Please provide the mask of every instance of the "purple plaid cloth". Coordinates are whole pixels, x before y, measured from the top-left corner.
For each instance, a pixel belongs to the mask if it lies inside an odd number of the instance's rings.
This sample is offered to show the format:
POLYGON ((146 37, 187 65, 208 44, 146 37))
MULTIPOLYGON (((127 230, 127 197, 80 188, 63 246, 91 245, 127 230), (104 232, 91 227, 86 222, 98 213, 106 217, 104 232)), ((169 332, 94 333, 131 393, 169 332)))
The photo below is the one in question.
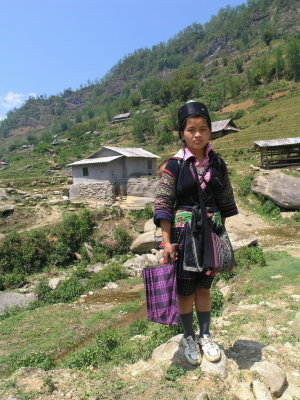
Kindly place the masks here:
POLYGON ((165 324, 179 325, 179 316, 176 289, 176 265, 172 264, 166 264, 164 265, 160 265, 143 269, 142 273, 146 298, 147 308, 147 316, 149 321, 165 324))

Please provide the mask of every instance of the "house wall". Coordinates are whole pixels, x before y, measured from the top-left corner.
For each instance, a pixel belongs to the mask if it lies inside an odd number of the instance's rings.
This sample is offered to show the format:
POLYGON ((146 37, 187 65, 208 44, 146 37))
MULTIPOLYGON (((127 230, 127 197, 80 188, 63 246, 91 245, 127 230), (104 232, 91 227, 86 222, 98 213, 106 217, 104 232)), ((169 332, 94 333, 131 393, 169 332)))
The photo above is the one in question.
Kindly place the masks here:
POLYGON ((149 174, 155 175, 156 171, 156 159, 140 158, 128 158, 126 159, 127 169, 127 177, 129 178, 133 177, 137 177, 145 175, 151 175, 149 174), (151 160, 152 164, 152 169, 150 170, 149 171, 148 164, 148 160, 151 160))
POLYGON ((125 178, 123 170, 124 170, 124 163, 123 158, 121 158, 108 163, 90 165, 72 166, 73 184, 83 184, 88 183, 90 184, 95 183, 99 183, 99 181, 109 181, 113 182, 125 178), (88 168, 88 176, 83 176, 83 168, 88 168))

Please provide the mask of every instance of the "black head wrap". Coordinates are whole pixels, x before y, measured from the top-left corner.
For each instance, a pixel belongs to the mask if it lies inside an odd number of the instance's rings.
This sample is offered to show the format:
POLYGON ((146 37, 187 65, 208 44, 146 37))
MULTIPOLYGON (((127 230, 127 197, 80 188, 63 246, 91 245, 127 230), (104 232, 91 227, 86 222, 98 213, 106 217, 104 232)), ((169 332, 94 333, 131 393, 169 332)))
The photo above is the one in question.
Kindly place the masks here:
POLYGON ((185 104, 179 109, 178 114, 178 119, 179 129, 181 132, 185 119, 191 116, 198 116, 202 117, 206 119, 209 127, 211 130, 211 121, 208 110, 205 104, 203 103, 191 101, 185 104))

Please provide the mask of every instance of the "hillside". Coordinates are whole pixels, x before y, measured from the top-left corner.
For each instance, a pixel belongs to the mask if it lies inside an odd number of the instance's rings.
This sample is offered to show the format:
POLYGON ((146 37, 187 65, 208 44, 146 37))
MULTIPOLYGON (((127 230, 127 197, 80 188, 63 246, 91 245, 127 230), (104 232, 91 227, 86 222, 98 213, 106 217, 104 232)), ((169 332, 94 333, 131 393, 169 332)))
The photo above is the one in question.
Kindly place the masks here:
POLYGON ((108 122, 118 112, 133 112, 139 109, 148 109, 155 113, 156 121, 155 128, 139 137, 128 137, 132 145, 138 141, 144 143, 164 136, 162 147, 169 144, 166 132, 175 127, 170 124, 159 129, 158 122, 169 114, 169 110, 191 97, 200 99, 206 102, 212 111, 218 111, 229 104, 251 98, 256 101, 271 92, 297 88, 300 77, 300 66, 299 55, 300 41, 298 33, 300 29, 298 21, 299 7, 297 0, 280 1, 260 0, 251 0, 245 5, 224 8, 204 26, 196 23, 186 28, 166 43, 161 43, 149 49, 139 49, 115 65, 100 82, 92 82, 87 86, 77 90, 65 89, 62 93, 55 96, 31 98, 20 108, 9 113, 6 120, 0 123, 0 135, 5 139, 1 141, 0 154, 7 156, 7 150, 12 150, 23 144, 49 141, 54 134, 77 137, 90 130, 104 131, 103 142, 108 122))

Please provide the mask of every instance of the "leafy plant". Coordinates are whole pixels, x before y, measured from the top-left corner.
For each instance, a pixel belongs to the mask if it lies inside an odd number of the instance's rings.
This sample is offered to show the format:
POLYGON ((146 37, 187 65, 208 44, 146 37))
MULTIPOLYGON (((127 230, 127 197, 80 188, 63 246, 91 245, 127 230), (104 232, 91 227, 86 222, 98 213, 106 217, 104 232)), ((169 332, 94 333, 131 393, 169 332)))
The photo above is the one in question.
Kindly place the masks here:
POLYGON ((248 196, 251 192, 251 183, 254 177, 254 176, 250 175, 252 176, 247 176, 242 179, 240 183, 238 191, 238 195, 244 197, 248 196))
POLYGON ((176 366, 172 366, 172 364, 167 370, 165 375, 165 379, 168 381, 170 381, 174 382, 179 378, 185 375, 186 371, 182 368, 176 366))
POLYGON ((261 248, 252 246, 240 249, 236 252, 236 258, 237 264, 239 268, 249 268, 254 265, 257 265, 262 267, 266 265, 266 260, 263 252, 261 248))
POLYGON ((114 232, 114 238, 117 242, 117 252, 121 254, 129 251, 130 244, 131 242, 131 238, 127 231, 123 228, 121 227, 117 227, 114 232))

